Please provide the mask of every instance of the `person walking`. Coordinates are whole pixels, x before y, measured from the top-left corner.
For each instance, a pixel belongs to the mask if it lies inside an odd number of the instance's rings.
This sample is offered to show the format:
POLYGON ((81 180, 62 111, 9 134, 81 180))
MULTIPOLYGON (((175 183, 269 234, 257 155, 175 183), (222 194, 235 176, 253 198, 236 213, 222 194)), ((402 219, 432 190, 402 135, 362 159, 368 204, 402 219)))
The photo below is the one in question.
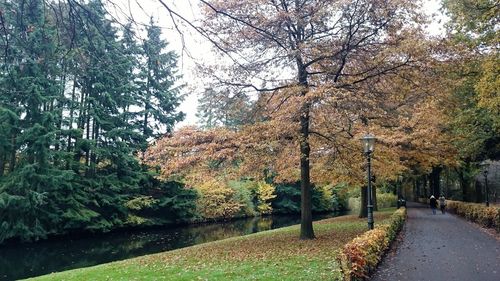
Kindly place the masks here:
POLYGON ((439 198, 439 203, 440 209, 443 215, 445 213, 446 201, 444 196, 442 194, 439 198))
POLYGON ((435 198, 433 194, 430 198, 430 203, 429 203, 431 208, 434 215, 436 214, 437 202, 436 198, 435 198))

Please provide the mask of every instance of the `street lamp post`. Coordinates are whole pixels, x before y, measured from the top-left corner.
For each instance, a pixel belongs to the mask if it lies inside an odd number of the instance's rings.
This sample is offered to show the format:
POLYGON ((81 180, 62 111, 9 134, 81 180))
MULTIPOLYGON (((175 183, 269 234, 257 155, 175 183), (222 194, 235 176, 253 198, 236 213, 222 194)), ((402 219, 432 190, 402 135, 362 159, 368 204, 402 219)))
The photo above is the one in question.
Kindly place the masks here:
POLYGON ((403 178, 403 176, 401 175, 398 176, 397 191, 397 208, 399 209, 401 206, 401 189, 403 178))
POLYGON ((484 180, 485 188, 485 201, 487 207, 489 207, 489 195, 488 180, 487 175, 488 177, 488 171, 489 163, 487 160, 480 162, 480 165, 483 171, 484 180))
POLYGON ((368 185, 367 190, 368 196, 367 205, 368 229, 374 229, 373 208, 372 188, 371 161, 371 155, 374 149, 374 145, 376 138, 370 134, 366 134, 361 140, 363 144, 364 151, 367 161, 367 177, 368 185))

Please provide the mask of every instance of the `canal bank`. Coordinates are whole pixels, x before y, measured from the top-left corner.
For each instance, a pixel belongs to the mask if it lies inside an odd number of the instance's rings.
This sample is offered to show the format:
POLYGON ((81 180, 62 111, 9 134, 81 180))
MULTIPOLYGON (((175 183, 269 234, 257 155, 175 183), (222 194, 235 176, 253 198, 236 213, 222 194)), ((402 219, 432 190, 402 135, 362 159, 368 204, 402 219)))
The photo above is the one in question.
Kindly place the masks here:
MULTIPOLYGON (((283 227, 300 223, 300 215, 275 215, 233 220, 225 222, 204 223, 189 225, 172 226, 160 228, 121 231, 111 233, 77 237, 73 238, 69 236, 47 241, 42 241, 34 243, 22 243, 0 246, 0 280, 13 280, 89 266, 172 250, 199 244, 283 227)), ((317 220, 340 215, 344 213, 332 213, 328 214, 316 214, 313 219, 317 220)))
MULTIPOLYGON (((32 280, 191 280, 338 280, 342 277, 337 260, 338 251, 347 243, 357 236, 367 231, 366 219, 361 219, 356 215, 348 215, 314 222, 316 239, 310 240, 299 240, 300 225, 296 225, 197 245, 180 249, 84 268, 38 277, 32 280)), ((390 208, 375 213, 375 225, 386 224, 390 222, 395 209, 390 208)))

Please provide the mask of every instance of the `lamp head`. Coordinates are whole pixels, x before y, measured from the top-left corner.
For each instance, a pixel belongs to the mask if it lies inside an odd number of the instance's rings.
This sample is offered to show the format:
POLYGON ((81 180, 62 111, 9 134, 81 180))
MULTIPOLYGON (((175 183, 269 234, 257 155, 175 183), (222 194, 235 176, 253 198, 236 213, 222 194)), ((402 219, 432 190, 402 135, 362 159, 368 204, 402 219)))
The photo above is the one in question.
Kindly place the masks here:
POLYGON ((484 174, 487 174, 488 173, 488 169, 490 165, 490 161, 489 160, 485 160, 483 161, 479 164, 479 165, 483 171, 484 174))
POLYGON ((374 135, 370 134, 367 134, 361 138, 362 143, 363 145, 364 153, 368 154, 373 152, 374 151, 374 147, 375 141, 376 139, 374 135))

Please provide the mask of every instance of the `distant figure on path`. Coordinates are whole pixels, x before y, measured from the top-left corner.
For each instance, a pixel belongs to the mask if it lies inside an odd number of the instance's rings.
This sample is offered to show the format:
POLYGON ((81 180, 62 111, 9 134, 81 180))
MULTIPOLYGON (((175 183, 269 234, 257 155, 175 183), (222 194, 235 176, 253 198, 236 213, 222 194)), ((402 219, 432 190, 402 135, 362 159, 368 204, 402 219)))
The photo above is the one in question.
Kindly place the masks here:
POLYGON ((442 214, 444 214, 445 213, 446 201, 444 196, 442 194, 439 198, 439 203, 442 214))
POLYGON ((436 198, 435 198, 433 194, 430 198, 430 206, 434 215, 436 214, 437 202, 436 198))

